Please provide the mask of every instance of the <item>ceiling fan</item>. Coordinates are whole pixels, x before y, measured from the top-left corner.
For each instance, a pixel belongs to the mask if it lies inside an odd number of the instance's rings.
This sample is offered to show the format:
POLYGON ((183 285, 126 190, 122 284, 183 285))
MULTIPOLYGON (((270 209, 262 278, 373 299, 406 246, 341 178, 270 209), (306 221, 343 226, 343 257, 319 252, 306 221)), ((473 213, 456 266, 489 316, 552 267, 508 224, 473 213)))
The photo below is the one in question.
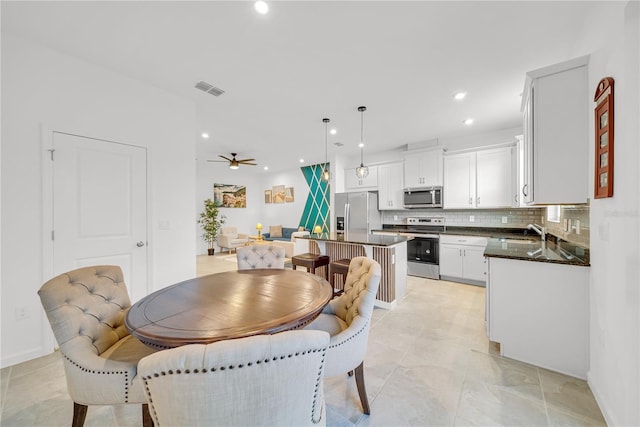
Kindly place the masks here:
MULTIPOLYGON (((237 153, 231 153, 232 157, 231 159, 223 155, 218 156, 222 158, 229 162, 230 169, 238 169, 240 165, 257 165, 257 163, 252 163, 256 160, 252 158, 248 159, 244 159, 238 160, 236 157, 237 153)), ((207 162, 225 162, 222 160, 207 160, 207 162)))

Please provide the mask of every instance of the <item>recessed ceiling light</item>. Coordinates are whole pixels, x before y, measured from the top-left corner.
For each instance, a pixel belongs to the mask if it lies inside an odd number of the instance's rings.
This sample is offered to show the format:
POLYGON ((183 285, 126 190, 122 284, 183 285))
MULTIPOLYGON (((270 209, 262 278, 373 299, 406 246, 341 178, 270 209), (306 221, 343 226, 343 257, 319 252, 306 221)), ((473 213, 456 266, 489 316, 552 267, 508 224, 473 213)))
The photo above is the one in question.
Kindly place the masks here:
POLYGON ((467 119, 462 122, 466 125, 470 125, 474 123, 474 119, 470 118, 467 119))
POLYGON ((465 98, 467 94, 466 92, 458 92, 454 94, 454 99, 459 101, 465 98))
POLYGON ((202 132, 204 133, 201 134, 202 138, 207 139, 209 138, 209 134, 207 133, 202 132))
POLYGON ((337 132, 338 131, 334 128, 333 127, 330 131, 331 136, 332 135, 335 135, 337 132))
POLYGON ((269 169, 269 167, 268 166, 264 166, 264 169, 265 171, 269 169))
POLYGON ((259 0, 255 2, 254 6, 256 11, 261 14, 265 14, 268 13, 269 8, 268 4, 264 1, 263 0, 259 0))
POLYGON ((359 148, 363 148, 364 147, 364 143, 362 142, 360 142, 358 146, 359 148))
POLYGON ((299 162, 302 163, 304 163, 304 159, 302 158, 300 158, 299 162))

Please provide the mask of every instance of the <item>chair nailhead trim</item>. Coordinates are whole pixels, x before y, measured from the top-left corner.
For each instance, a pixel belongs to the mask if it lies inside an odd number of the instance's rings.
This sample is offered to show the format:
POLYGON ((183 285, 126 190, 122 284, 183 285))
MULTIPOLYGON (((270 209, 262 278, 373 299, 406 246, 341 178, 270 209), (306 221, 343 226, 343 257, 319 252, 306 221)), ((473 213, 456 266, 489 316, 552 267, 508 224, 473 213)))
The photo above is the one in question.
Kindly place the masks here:
POLYGON ((110 374, 119 375, 124 375, 124 403, 128 403, 129 379, 129 373, 126 371, 104 371, 98 370, 98 371, 86 368, 68 357, 67 355, 63 354, 64 358, 71 364, 79 369, 84 372, 101 375, 112 375, 110 374))
MULTIPOLYGON (((316 419, 316 413, 317 397, 321 382, 322 380, 323 370, 322 368, 318 371, 314 393, 311 415, 311 420, 313 424, 318 424, 322 419, 322 411, 320 411, 319 417, 316 419)), ((174 371, 170 369, 166 371, 155 372, 144 377, 141 379, 144 383, 149 403, 150 410, 152 410, 156 413, 149 389, 149 380, 160 376, 173 375, 174 371)), ((292 354, 278 356, 274 356, 271 361, 281 360, 295 356, 317 353, 318 351, 322 351, 322 363, 324 364, 326 353, 326 349, 310 349, 309 350, 292 354)), ((202 368, 202 370, 194 369, 192 373, 201 373, 221 371, 228 369, 243 368, 245 364, 239 364, 235 367, 234 365, 207 368, 202 368)), ((178 375, 184 373, 186 374, 190 372, 186 368, 183 373, 180 369, 176 369, 175 374, 178 375)), ((254 362, 246 362, 247 367, 252 366, 254 362)), ((268 363, 271 359, 264 359, 264 363, 268 363)), ((263 361, 262 360, 258 360, 254 363, 259 364, 263 361)))

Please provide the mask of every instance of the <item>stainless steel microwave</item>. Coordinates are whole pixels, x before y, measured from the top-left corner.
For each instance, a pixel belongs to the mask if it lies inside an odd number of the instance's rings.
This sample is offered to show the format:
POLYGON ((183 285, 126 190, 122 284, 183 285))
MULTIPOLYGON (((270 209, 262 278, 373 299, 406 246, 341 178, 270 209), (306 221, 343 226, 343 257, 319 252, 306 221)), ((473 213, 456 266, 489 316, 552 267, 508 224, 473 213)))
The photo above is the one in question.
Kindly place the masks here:
POLYGON ((417 188, 410 188, 404 189, 404 208, 408 209, 427 208, 442 208, 442 187, 438 186, 439 187, 417 188))

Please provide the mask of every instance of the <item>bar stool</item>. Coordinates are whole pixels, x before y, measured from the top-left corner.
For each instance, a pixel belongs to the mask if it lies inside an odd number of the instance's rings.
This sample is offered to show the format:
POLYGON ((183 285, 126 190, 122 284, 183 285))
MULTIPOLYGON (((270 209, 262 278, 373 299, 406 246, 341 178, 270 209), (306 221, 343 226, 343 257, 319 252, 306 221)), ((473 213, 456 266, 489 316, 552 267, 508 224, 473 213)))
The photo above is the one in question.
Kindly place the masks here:
POLYGON ((349 270, 349 266, 352 259, 341 259, 330 262, 329 267, 329 276, 331 285, 334 286, 335 280, 334 274, 342 275, 343 279, 343 285, 346 281, 346 278, 349 270))
MULTIPOLYGON (((305 253, 296 255, 291 258, 292 268, 295 270, 298 265, 302 266, 306 268, 309 273, 315 274, 315 269, 325 266, 328 266, 330 261, 330 257, 326 255, 322 255, 310 253, 305 253)), ((328 267, 325 270, 325 279, 328 279, 328 267)))

